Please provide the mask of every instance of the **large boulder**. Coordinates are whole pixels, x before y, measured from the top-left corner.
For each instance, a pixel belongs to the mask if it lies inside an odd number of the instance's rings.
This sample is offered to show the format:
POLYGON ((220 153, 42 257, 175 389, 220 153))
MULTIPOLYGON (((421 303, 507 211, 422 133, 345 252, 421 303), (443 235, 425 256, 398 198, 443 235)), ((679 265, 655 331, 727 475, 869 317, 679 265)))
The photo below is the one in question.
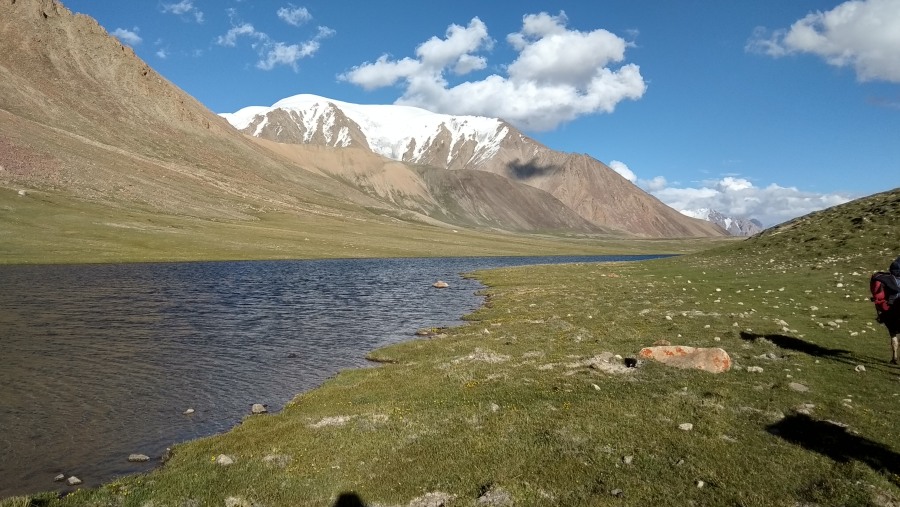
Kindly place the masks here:
POLYGON ((639 354, 640 358, 659 362, 674 367, 686 369, 697 369, 714 373, 719 373, 727 371, 731 368, 731 360, 727 352, 720 348, 698 348, 686 346, 655 346, 643 348, 639 354))

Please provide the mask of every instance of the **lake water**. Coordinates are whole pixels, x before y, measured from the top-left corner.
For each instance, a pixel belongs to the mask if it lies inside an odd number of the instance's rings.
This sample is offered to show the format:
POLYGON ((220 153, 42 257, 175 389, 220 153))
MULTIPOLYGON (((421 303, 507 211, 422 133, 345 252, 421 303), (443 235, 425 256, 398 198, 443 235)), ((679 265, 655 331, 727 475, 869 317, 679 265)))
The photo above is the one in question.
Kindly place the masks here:
POLYGON ((481 304, 480 283, 459 276, 475 269, 543 263, 639 260, 653 256, 608 256, 600 257, 470 258, 347 260, 51 266, 0 266, 0 498, 18 494, 66 488, 52 479, 59 473, 78 476, 88 488, 122 475, 149 470, 169 445, 227 430, 239 422, 253 403, 264 403, 275 412, 298 393, 315 387, 342 369, 366 366, 365 353, 382 346, 411 338, 419 328, 454 325, 481 304), (147 465, 126 462, 130 453, 143 453, 153 458, 147 465), (438 290, 430 287, 437 280, 447 281, 451 288, 438 290))

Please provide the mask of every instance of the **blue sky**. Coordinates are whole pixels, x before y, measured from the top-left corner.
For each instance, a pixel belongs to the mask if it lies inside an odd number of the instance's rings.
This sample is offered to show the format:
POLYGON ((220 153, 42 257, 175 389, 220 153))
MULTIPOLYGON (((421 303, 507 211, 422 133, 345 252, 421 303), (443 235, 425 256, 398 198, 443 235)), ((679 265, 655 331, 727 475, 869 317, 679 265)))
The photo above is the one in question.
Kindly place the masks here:
POLYGON ((397 0, 366 2, 235 0, 165 0, 122 3, 110 0, 63 0, 68 9, 94 17, 161 74, 219 114, 247 106, 271 104, 290 95, 308 93, 361 104, 407 103, 442 113, 503 117, 552 149, 591 154, 678 210, 711 207, 732 215, 756 218, 769 225, 851 199, 900 186, 900 0, 817 1, 813 0, 734 2, 715 0, 658 1, 632 0, 414 2, 397 0))

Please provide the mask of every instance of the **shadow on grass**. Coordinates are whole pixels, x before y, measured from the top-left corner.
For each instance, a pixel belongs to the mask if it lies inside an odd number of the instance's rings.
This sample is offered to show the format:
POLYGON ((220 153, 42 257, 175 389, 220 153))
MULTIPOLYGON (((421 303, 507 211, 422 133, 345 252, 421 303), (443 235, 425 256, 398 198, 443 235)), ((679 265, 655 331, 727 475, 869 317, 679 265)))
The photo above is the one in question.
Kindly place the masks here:
POLYGON ((794 337, 777 334, 768 334, 764 335, 745 332, 740 333, 741 338, 747 341, 755 341, 759 339, 765 339, 773 343, 780 348, 792 350, 814 356, 819 357, 843 357, 850 353, 850 350, 828 348, 794 337))
POLYGON ((860 436, 849 433, 845 428, 827 421, 820 421, 803 414, 795 414, 787 417, 767 427, 768 432, 787 441, 828 457, 837 462, 846 463, 854 459, 867 465, 877 472, 886 471, 892 474, 900 474, 900 455, 884 445, 860 436))
POLYGON ((350 492, 346 492, 340 494, 333 506, 334 507, 366 507, 366 505, 360 497, 356 493, 350 492))
POLYGON ((742 331, 739 336, 746 341, 755 341, 761 339, 768 340, 780 348, 800 352, 813 356, 827 358, 850 365, 857 365, 862 362, 867 364, 869 368, 875 367, 879 371, 893 373, 897 366, 888 364, 886 359, 881 359, 865 355, 856 355, 845 349, 837 349, 824 347, 795 337, 777 334, 759 334, 742 331))

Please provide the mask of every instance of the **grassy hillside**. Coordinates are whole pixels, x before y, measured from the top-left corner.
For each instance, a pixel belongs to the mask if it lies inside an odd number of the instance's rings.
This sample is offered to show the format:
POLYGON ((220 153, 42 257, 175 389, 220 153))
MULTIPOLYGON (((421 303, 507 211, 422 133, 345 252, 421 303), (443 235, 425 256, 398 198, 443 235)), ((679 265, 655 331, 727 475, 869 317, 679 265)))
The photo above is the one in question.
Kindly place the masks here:
MULTIPOLYGON (((279 414, 249 417, 232 432, 176 447, 173 458, 151 475, 124 478, 94 491, 77 491, 60 500, 38 495, 35 499, 50 505, 335 505, 352 498, 373 505, 898 505, 900 501, 900 367, 890 365, 887 333, 875 320, 867 292, 868 275, 900 254, 897 237, 886 234, 900 207, 900 189, 799 219, 749 241, 698 254, 643 263, 530 267, 477 273, 489 286, 489 303, 469 317, 469 325, 373 352, 381 367, 343 372, 320 388, 300 395, 279 414), (735 363, 731 371, 719 375, 643 362, 627 369, 621 360, 660 340, 682 345, 724 347, 735 363), (215 462, 220 454, 235 461, 226 467, 215 462)), ((1 505, 28 505, 28 499, 19 497, 1 505)))

